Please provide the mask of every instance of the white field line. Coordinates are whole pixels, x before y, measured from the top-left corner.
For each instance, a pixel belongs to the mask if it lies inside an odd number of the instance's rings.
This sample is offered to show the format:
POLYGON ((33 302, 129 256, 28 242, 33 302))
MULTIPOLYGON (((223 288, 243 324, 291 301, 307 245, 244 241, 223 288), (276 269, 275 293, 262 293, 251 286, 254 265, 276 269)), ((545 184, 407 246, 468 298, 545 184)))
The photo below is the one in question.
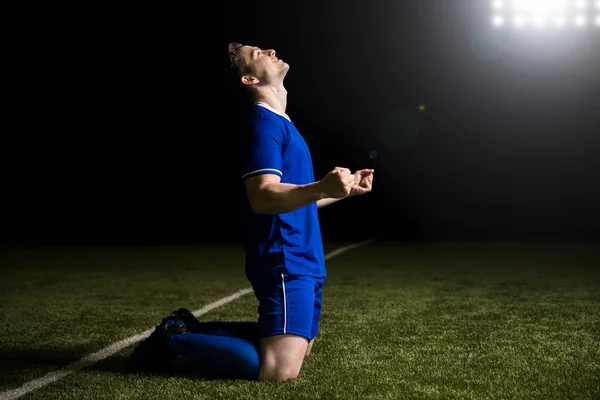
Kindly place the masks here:
POLYGON ((370 239, 365 241, 353 244, 339 248, 325 255, 325 260, 335 256, 352 249, 372 243, 377 239, 370 239))
MULTIPOLYGON (((8 390, 0 393, 0 400, 13 400, 65 377, 84 368, 109 357, 129 346, 145 339, 154 331, 154 326, 146 331, 108 346, 100 351, 90 354, 75 362, 70 364, 63 368, 49 373, 42 377, 28 382, 17 388, 8 390)), ((192 312, 197 317, 247 294, 252 293, 252 288, 246 288, 232 294, 192 312)), ((362 242, 342 247, 335 250, 325 255, 325 260, 357 247, 372 243, 376 239, 371 239, 362 242)))

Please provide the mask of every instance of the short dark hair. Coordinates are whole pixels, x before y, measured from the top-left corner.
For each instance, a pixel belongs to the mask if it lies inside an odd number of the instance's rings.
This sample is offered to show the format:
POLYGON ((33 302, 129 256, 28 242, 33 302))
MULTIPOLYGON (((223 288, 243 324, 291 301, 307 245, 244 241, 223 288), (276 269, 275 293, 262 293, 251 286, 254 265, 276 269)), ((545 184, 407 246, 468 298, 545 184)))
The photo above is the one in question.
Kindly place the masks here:
POLYGON ((231 68, 234 69, 238 76, 240 77, 250 72, 245 61, 242 57, 240 52, 240 48, 244 46, 244 44, 237 42, 230 42, 228 46, 228 51, 230 63, 231 68))
POLYGON ((236 88, 237 88, 234 92, 240 95, 240 99, 245 102, 253 100, 254 92, 249 86, 243 85, 240 82, 240 78, 245 75, 251 73, 251 72, 247 65, 246 61, 242 56, 240 49, 245 45, 238 42, 230 42, 228 45, 228 52, 230 64, 230 72, 234 81, 237 81, 236 88))

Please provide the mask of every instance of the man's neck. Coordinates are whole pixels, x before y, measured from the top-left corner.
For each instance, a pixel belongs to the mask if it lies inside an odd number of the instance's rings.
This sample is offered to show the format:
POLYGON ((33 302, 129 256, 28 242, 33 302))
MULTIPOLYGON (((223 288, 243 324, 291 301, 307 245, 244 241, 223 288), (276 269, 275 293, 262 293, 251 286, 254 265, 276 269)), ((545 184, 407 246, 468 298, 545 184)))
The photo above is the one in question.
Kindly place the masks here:
POLYGON ((282 87, 278 88, 270 88, 267 90, 258 93, 254 100, 255 103, 263 103, 283 114, 287 113, 286 112, 287 98, 287 92, 285 88, 282 87))

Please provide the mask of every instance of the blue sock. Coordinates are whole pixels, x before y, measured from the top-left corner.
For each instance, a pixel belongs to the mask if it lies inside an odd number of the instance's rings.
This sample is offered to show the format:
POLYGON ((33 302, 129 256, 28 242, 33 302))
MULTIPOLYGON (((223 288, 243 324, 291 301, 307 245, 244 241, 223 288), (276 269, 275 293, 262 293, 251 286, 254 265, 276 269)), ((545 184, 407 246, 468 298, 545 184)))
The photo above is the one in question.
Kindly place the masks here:
POLYGON ((189 332, 182 334, 174 334, 170 340, 170 347, 176 354, 185 356, 199 366, 224 377, 254 380, 258 380, 260 369, 260 358, 259 349, 255 343, 238 337, 202 334, 189 332))
POLYGON ((211 321, 209 322, 202 322, 190 328, 190 332, 212 335, 227 336, 233 336, 248 340, 258 345, 259 343, 259 327, 257 322, 251 321, 211 321))

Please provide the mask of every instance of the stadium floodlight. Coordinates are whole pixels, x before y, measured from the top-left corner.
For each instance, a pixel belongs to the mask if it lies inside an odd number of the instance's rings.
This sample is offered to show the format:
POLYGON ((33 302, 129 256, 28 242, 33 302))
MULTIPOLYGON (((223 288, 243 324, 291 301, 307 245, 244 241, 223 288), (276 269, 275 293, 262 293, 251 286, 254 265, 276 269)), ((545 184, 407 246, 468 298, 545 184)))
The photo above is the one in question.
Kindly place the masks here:
POLYGON ((525 23, 525 22, 524 18, 520 15, 516 15, 513 20, 513 25, 518 28, 523 27, 525 23))
POLYGON ((551 28, 576 27, 581 28, 586 27, 590 21, 593 21, 594 25, 599 26, 598 19, 600 16, 600 0, 490 0, 491 18, 491 23, 494 27, 499 28, 506 26, 511 26, 515 28, 532 28, 536 29, 551 28))
POLYGON ((496 27, 500 27, 504 25, 504 18, 501 16, 497 15, 495 16, 494 16, 492 20, 492 24, 496 27))
POLYGON ((558 16, 554 18, 553 22, 553 26, 557 28, 561 28, 565 26, 566 24, 566 18, 563 16, 558 16))
POLYGON ((534 27, 539 28, 544 28, 546 24, 546 19, 544 15, 542 14, 538 14, 533 17, 533 23, 534 27))
POLYGON ((582 15, 577 15, 574 20, 574 21, 575 26, 583 26, 586 24, 586 20, 584 16, 582 15))
POLYGON ((574 23, 576 27, 584 27, 587 23, 585 16, 579 15, 575 17, 574 23))

